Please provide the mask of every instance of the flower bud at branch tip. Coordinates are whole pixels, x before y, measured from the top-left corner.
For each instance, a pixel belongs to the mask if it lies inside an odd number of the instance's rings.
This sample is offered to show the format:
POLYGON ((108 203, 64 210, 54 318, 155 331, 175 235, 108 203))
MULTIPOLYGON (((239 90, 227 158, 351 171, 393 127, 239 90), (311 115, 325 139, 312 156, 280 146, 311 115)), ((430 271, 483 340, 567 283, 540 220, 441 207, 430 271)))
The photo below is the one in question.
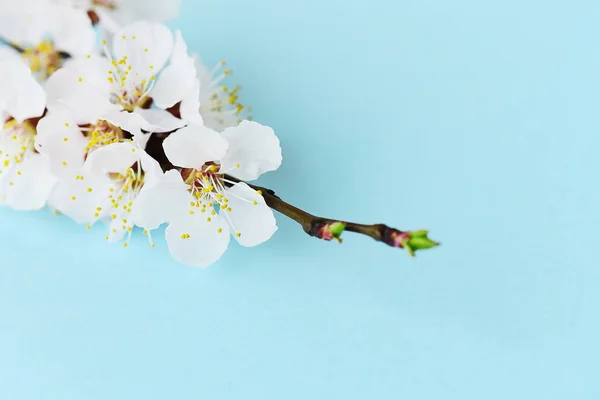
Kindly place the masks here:
POLYGON ((382 230, 382 241, 393 247, 403 248, 407 251, 409 255, 414 256, 417 250, 423 250, 435 247, 441 244, 428 238, 428 230, 421 230, 404 232, 393 228, 385 227, 382 230))

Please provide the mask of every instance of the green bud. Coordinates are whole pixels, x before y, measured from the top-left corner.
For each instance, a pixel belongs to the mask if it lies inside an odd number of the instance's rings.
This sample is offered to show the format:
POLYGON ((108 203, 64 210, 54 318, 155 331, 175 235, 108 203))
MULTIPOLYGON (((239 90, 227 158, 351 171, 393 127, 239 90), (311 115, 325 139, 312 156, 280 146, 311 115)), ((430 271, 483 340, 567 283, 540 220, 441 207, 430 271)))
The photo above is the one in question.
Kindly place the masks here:
POLYGON ((330 225, 329 226, 329 230, 333 237, 338 238, 340 238, 341 235, 345 229, 346 225, 344 223, 340 222, 336 222, 330 225))
POLYGON ((439 246, 439 243, 432 240, 428 238, 428 230, 419 230, 412 232, 408 232, 408 238, 400 242, 408 253, 412 256, 414 256, 415 251, 429 249, 434 247, 439 246))

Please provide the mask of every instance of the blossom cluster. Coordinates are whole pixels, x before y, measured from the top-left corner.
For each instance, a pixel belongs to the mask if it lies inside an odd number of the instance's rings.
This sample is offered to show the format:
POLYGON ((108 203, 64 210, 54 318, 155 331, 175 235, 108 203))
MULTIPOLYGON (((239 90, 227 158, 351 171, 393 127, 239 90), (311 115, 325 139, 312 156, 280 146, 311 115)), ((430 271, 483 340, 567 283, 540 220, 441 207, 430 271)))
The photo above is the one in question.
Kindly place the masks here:
POLYGON ((136 226, 146 234, 153 247, 152 231, 166 223, 165 237, 172 256, 184 264, 203 267, 215 262, 225 252, 231 237, 244 246, 255 246, 269 239, 277 229, 274 216, 260 192, 245 183, 279 167, 282 159, 279 141, 272 129, 243 117, 245 109, 238 101, 239 87, 227 88, 221 80, 230 73, 221 63, 213 71, 205 67, 197 56, 190 54, 180 31, 173 32, 163 24, 177 14, 178 2, 150 0, 21 0, 17 2, 2 0, 0 11, 0 38, 6 43, 0 50, 0 108, 2 123, 0 134, 0 204, 20 210, 54 209, 88 228, 100 220, 107 225, 106 241, 127 245, 136 226))

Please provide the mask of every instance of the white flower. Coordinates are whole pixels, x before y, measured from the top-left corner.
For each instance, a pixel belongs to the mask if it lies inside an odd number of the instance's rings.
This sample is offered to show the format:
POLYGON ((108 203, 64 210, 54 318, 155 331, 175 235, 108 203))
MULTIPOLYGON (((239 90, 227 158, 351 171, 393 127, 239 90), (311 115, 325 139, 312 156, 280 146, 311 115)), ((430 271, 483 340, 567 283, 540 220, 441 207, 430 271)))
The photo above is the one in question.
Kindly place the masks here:
MULTIPOLYGON (((47 86, 48 96, 48 107, 51 111, 56 107, 69 109, 73 115, 89 117, 90 112, 97 116, 99 110, 109 109, 114 105, 120 109, 135 112, 148 107, 151 101, 160 108, 168 108, 178 102, 195 85, 195 67, 189 62, 185 62, 185 55, 181 54, 182 48, 185 53, 185 44, 178 33, 174 42, 172 33, 164 25, 138 22, 124 28, 115 35, 112 54, 106 49, 106 55, 109 59, 98 57, 91 57, 79 60, 56 72, 47 86)), ((166 131, 183 126, 183 122, 178 120, 177 125, 165 127, 166 131)), ((162 115, 168 113, 162 109, 162 115)))
POLYGON ((277 169, 281 163, 281 150, 278 139, 271 128, 252 122, 244 121, 237 127, 227 129, 221 135, 204 126, 189 126, 172 133, 163 143, 166 155, 173 164, 184 168, 181 173, 175 170, 168 171, 160 182, 146 193, 151 200, 139 205, 145 213, 160 216, 161 221, 169 223, 166 232, 166 238, 171 253, 175 259, 187 265, 205 267, 219 259, 228 246, 230 232, 242 246, 255 246, 269 239, 277 229, 274 216, 261 194, 244 183, 236 183, 226 178, 225 173, 246 180, 254 180, 263 173, 277 169))
MULTIPOLYGON (((47 79, 52 73, 61 67, 62 63, 60 52, 63 52, 75 57, 82 56, 92 53, 95 46, 96 35, 92 25, 87 15, 84 11, 61 5, 52 4, 48 1, 38 0, 11 1, 4 0, 0 2, 0 38, 15 44, 24 50, 20 55, 14 50, 14 57, 20 57, 26 62, 40 81, 47 79)), ((2 57, 6 58, 9 54, 10 50, 3 50, 2 57)))
POLYGON ((194 56, 199 83, 195 93, 189 93, 181 104, 183 119, 183 109, 186 108, 190 109, 195 107, 199 109, 205 125, 220 132, 225 128, 237 126, 244 119, 251 119, 243 117, 243 112, 247 109, 239 100, 240 85, 231 88, 222 84, 223 80, 233 72, 229 69, 224 69, 226 64, 224 61, 219 63, 212 71, 205 66, 197 54, 194 56))
POLYGON ((35 122, 43 114, 45 107, 45 94, 42 88, 32 75, 26 65, 17 60, 0 61, 0 113, 4 126, 0 132, 0 203, 22 210, 41 209, 45 204, 55 183, 55 179, 49 172, 48 161, 45 157, 35 152, 34 145, 36 134, 35 122))
POLYGON ((116 143, 134 141, 135 145, 143 149, 150 135, 142 133, 142 129, 152 131, 158 128, 148 123, 140 116, 134 113, 124 112, 112 109, 83 122, 64 109, 59 108, 43 118, 38 123, 35 147, 38 152, 47 156, 49 160, 51 172, 60 178, 70 178, 79 175, 86 159, 96 150, 105 146, 116 143))
POLYGON ((168 66, 162 71, 151 93, 154 103, 159 108, 144 109, 136 108, 136 112, 143 116, 148 122, 165 128, 166 132, 182 127, 184 123, 203 125, 203 120, 200 114, 199 100, 199 91, 200 83, 197 77, 194 58, 188 55, 187 48, 180 31, 176 31, 173 49, 168 66), (171 112, 165 110, 180 103, 179 111, 181 119, 176 118, 171 112))
POLYGON ((86 223, 90 225, 101 219, 109 221, 109 231, 105 239, 111 242, 118 241, 127 235, 124 245, 127 246, 133 227, 138 226, 144 228, 146 233, 158 227, 160 223, 156 223, 156 217, 137 210, 138 204, 137 199, 159 181, 163 175, 161 165, 133 142, 111 144, 98 149, 88 157, 80 174, 70 181, 58 186, 52 198, 52 205, 59 211, 71 217, 79 223, 86 223))
MULTIPOLYGON (((108 195, 97 186, 109 188, 116 185, 105 172, 90 168, 91 161, 100 156, 93 156, 98 151, 110 146, 112 153, 121 148, 112 146, 119 143, 137 153, 134 158, 144 159, 147 166, 151 163, 143 150, 150 135, 142 133, 141 129, 152 131, 155 127, 149 124, 140 115, 114 109, 92 119, 91 123, 79 125, 76 119, 65 109, 59 109, 41 119, 38 124, 38 134, 35 141, 35 149, 49 159, 49 170, 59 179, 54 192, 49 201, 50 206, 80 223, 93 224, 100 216, 97 209, 108 195), (87 192, 89 187, 96 190, 87 192)), ((105 160, 115 162, 115 170, 121 172, 124 168, 116 158, 109 157, 105 160)), ((104 150, 101 154, 113 154, 104 150)), ((112 168, 103 164, 103 168, 112 168)), ((125 163, 130 162, 130 156, 125 163)), ((127 174, 127 170, 121 174, 127 174)))

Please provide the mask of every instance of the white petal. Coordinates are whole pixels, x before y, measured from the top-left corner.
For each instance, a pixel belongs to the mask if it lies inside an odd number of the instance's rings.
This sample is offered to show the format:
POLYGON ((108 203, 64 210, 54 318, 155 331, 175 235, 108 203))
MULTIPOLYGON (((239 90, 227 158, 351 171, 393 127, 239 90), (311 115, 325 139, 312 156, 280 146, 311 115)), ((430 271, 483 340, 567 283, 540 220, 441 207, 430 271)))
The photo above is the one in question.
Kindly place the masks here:
POLYGON ((271 209, 267 206, 263 197, 245 183, 239 183, 226 190, 226 196, 229 200, 228 204, 232 211, 220 211, 226 213, 237 232, 231 232, 235 234, 240 233, 240 236, 235 236, 236 240, 243 246, 251 247, 262 243, 270 239, 277 230, 276 220, 271 209))
POLYGON ((225 154, 227 150, 227 141, 222 138, 217 132, 203 126, 192 125, 181 129, 169 135, 163 142, 163 146, 166 155, 171 163, 179 167, 200 169, 207 161, 213 161, 220 160, 225 154))
POLYGON ((94 10, 99 17, 100 21, 100 37, 106 38, 110 45, 112 45, 113 36, 121 27, 114 17, 116 13, 101 7, 96 7, 94 10))
POLYGON ((182 214, 178 210, 187 209, 188 205, 191 200, 191 196, 188 190, 189 186, 184 183, 178 170, 171 170, 166 172, 162 178, 157 182, 153 184, 146 183, 138 195, 134 204, 131 217, 136 225, 148 230, 152 230, 158 228, 161 224, 172 221, 177 216, 182 214))
POLYGON ((21 55, 18 51, 10 47, 6 46, 2 46, 1 48, 0 46, 0 61, 9 60, 18 60, 23 62, 21 55))
POLYGON ((217 215, 211 218, 211 222, 207 222, 205 217, 195 214, 184 219, 180 219, 169 224, 166 230, 166 239, 170 252, 174 259, 186 265, 200 267, 205 267, 213 263, 219 259, 225 251, 228 245, 230 239, 228 225, 224 220, 217 215))
POLYGON ((176 31, 173 53, 171 57, 170 65, 162 71, 150 95, 158 107, 164 109, 169 108, 180 102, 193 87, 196 80, 196 71, 194 59, 187 54, 187 47, 181 35, 180 31, 176 31))
POLYGON ((50 8, 48 17, 50 23, 49 32, 57 48, 68 53, 72 56, 85 56, 93 51, 96 39, 96 34, 91 22, 85 10, 79 9, 64 5, 54 5, 50 8))
MULTIPOLYGON (((178 29, 175 33, 173 48, 170 60, 170 63, 179 63, 188 61, 189 58, 195 63, 194 58, 189 55, 187 45, 181 33, 178 29)), ((195 72, 195 66, 194 69, 195 72)))
POLYGON ((146 109, 136 108, 135 113, 141 116, 150 124, 154 126, 152 132, 170 132, 185 126, 185 122, 182 120, 174 116, 169 112, 165 110, 159 109, 146 109))
POLYGON ((133 135, 133 141, 142 148, 144 149, 151 135, 142 132, 142 130, 149 132, 157 131, 159 128, 151 124, 147 120, 137 113, 132 113, 124 111, 118 111, 114 110, 101 115, 100 119, 104 120, 127 131, 133 135))
POLYGON ((163 177, 163 171, 159 163, 145 151, 138 148, 137 152, 141 166, 141 167, 144 172, 144 183, 151 185, 157 184, 163 177))
POLYGON ((48 157, 50 165, 51 172, 57 176, 65 178, 75 175, 81 168, 84 164, 86 151, 85 149, 89 140, 84 136, 71 116, 67 114, 58 113, 48 115, 41 119, 37 126, 37 133, 35 143, 35 147, 38 152, 48 157))
POLYGON ((203 119, 200 113, 200 86, 201 84, 199 79, 196 79, 194 84, 187 93, 182 100, 180 106, 180 114, 182 119, 192 124, 203 125, 204 123, 203 119))
POLYGON ((173 43, 173 36, 170 30, 165 26, 161 24, 144 22, 136 22, 125 27, 116 33, 113 40, 113 48, 116 59, 120 61, 123 57, 127 57, 127 64, 132 67, 130 75, 135 75, 140 81, 144 79, 149 80, 151 76, 155 75, 163 68, 171 54, 173 43))
POLYGON ((48 95, 48 108, 50 112, 68 112, 72 114, 77 122, 83 124, 96 122, 100 115, 111 110, 120 110, 109 101, 110 86, 106 80, 106 69, 100 75, 100 65, 106 65, 102 62, 85 61, 81 60, 76 64, 77 68, 61 68, 49 77, 45 87, 48 95))
POLYGON ((124 142, 122 143, 114 143, 100 148, 92 152, 88 157, 84 166, 84 172, 90 171, 94 173, 116 173, 123 172, 129 168, 138 161, 138 152, 143 150, 139 150, 130 142, 124 142))
MULTIPOLYGON (((85 174, 83 180, 78 179, 74 176, 67 179, 61 179, 58 183, 48 202, 50 206, 71 218, 76 222, 82 224, 88 224, 93 223, 110 211, 107 207, 103 208, 104 204, 107 202, 111 187, 114 187, 113 181, 104 174, 85 174), (102 208, 98 211, 98 207, 102 208)), ((76 175, 78 178, 83 175, 76 175)))
POLYGON ((108 96, 113 87, 113 86, 108 79, 107 71, 112 68, 110 62, 106 57, 95 54, 89 54, 89 55, 78 57, 73 57, 64 61, 63 65, 63 69, 67 69, 74 70, 77 77, 82 76, 84 85, 89 85, 98 90, 98 92, 108 96))
POLYGON ((278 169, 281 164, 282 160, 281 150, 279 140, 271 128, 252 121, 242 121, 238 127, 228 128, 221 134, 229 141, 229 147, 226 155, 221 162, 222 170, 229 171, 228 173, 240 179, 247 181, 257 179, 261 174, 278 169))
POLYGON ((110 243, 114 242, 119 241, 128 233, 130 228, 133 228, 133 221, 126 212, 121 209, 117 210, 114 210, 115 214, 113 214, 115 218, 110 217, 109 222, 107 240, 110 243))
POLYGON ((43 114, 46 103, 46 96, 44 90, 32 75, 28 67, 21 61, 14 59, 0 61, 0 75, 2 78, 0 81, 0 104, 4 109, 3 111, 17 120, 17 122, 21 122, 28 118, 37 117, 43 114))
POLYGON ((32 1, 18 2, 13 2, 5 1, 1 3, 2 11, 0 14, 0 36, 9 42, 22 43, 39 43, 47 32, 48 22, 46 13, 48 8, 39 5, 32 1))
POLYGON ((196 78, 196 74, 193 59, 188 62, 183 62, 170 65, 163 70, 150 94, 157 106, 164 109, 171 107, 182 100, 193 86, 196 78))
POLYGON ((212 106, 214 103, 213 95, 218 94, 219 100, 227 102, 228 95, 218 90, 219 86, 219 78, 214 79, 212 70, 208 69, 197 54, 192 55, 195 60, 197 73, 200 84, 198 92, 199 103, 201 104, 200 113, 206 126, 221 132, 226 128, 231 127, 236 127, 239 123, 239 116, 235 111, 234 105, 227 103, 218 111, 212 106))
POLYGON ((37 154, 30 154, 28 158, 24 160, 22 164, 16 166, 1 180, 1 187, 2 203, 7 205, 17 210, 36 210, 44 207, 56 183, 56 178, 49 172, 47 157, 37 154))

